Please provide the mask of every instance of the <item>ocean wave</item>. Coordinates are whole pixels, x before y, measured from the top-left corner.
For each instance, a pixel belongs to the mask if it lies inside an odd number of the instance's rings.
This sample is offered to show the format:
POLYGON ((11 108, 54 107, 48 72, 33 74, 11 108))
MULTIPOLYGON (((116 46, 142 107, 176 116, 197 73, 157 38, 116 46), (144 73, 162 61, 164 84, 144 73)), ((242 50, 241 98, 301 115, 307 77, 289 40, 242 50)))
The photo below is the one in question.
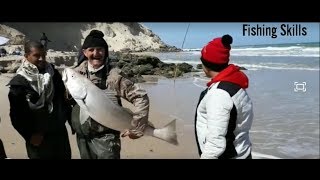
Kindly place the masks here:
POLYGON ((165 59, 161 61, 164 61, 162 62, 169 63, 175 63, 173 64, 180 63, 187 63, 193 65, 201 64, 201 63, 200 59, 197 63, 197 61, 191 61, 177 60, 169 59, 165 59))
MULTIPOLYGON (((193 81, 192 83, 196 86, 202 89, 203 89, 207 88, 206 83, 210 81, 210 79, 206 77, 202 77, 201 78, 197 77, 193 77, 193 81)), ((205 74, 203 73, 199 73, 199 75, 201 74, 202 76, 205 74)))
POLYGON ((265 64, 235 64, 242 67, 244 67, 249 70, 253 70, 266 69, 283 70, 303 70, 314 71, 318 71, 320 70, 319 68, 301 67, 293 66, 289 67, 287 67, 291 65, 285 64, 269 63, 269 66, 266 62, 265 64), (272 64, 275 65, 275 66, 272 66, 272 64), (276 66, 277 64, 279 66, 276 66))
MULTIPOLYGON (((268 63, 251 64, 243 63, 233 63, 238 66, 243 67, 249 70, 258 70, 265 69, 284 70, 302 70, 315 71, 319 71, 320 69, 317 67, 311 67, 306 65, 300 64, 302 65, 296 64, 277 63, 273 63, 272 62, 268 63)), ((201 61, 186 61, 180 60, 166 59, 168 60, 163 60, 163 62, 168 63, 172 63, 176 64, 181 63, 187 63, 193 65, 195 68, 197 64, 201 64, 201 61)))
POLYGON ((195 51, 201 51, 201 48, 192 48, 188 49, 183 49, 184 52, 195 51))
MULTIPOLYGON (((320 47, 308 47, 300 46, 280 47, 275 47, 269 46, 267 47, 257 47, 239 48, 241 47, 236 48, 232 48, 230 52, 232 56, 272 56, 270 57, 279 56, 294 56, 299 57, 297 56, 304 57, 320 57, 319 52, 320 54, 320 47)), ((183 51, 187 53, 192 53, 195 55, 200 55, 200 50, 202 49, 188 49, 183 51)))

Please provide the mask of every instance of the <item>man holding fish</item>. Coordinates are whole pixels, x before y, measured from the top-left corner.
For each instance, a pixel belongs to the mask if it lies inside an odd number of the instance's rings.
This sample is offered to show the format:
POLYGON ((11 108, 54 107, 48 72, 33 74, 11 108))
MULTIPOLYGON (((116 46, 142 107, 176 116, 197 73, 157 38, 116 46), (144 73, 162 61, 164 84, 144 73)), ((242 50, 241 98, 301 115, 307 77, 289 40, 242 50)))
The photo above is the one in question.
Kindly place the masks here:
MULTIPOLYGON (((77 135, 77 141, 80 153, 81 159, 120 159, 120 152, 121 148, 120 133, 122 137, 127 136, 132 139, 136 139, 141 137, 144 135, 144 131, 148 123, 149 105, 149 99, 146 91, 142 89, 136 84, 124 77, 120 69, 111 67, 108 60, 108 44, 103 38, 104 34, 100 31, 96 30, 92 30, 87 37, 86 37, 82 46, 82 52, 86 59, 73 70, 86 77, 100 89, 105 91, 106 94, 113 103, 121 106, 121 97, 130 102, 135 106, 136 110, 132 118, 131 125, 131 129, 123 129, 123 134, 118 130, 113 129, 102 124, 93 118, 88 109, 83 108, 81 107, 86 107, 84 101, 84 106, 79 106, 79 102, 75 103, 73 114, 72 123, 77 135)), ((109 111, 106 109, 102 111, 109 111)), ((76 97, 72 97, 74 100, 76 97)))

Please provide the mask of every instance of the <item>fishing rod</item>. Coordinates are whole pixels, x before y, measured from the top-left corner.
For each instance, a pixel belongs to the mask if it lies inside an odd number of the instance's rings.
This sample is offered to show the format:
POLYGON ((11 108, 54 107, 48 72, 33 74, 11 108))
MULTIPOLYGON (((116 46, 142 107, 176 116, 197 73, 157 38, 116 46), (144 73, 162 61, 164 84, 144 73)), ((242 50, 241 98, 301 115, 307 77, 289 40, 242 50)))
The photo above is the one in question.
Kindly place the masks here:
MULTIPOLYGON (((188 23, 188 24, 184 38, 182 43, 181 50, 183 50, 183 48, 186 38, 188 31, 189 31, 190 23, 188 23)), ((178 63, 176 63, 175 70, 174 78, 174 82, 175 82, 177 70, 177 67, 178 63)))
MULTIPOLYGON (((175 86, 176 82, 177 70, 178 63, 179 62, 175 63, 175 67, 174 78, 174 83, 173 81, 174 85, 174 91, 175 103, 175 107, 178 107, 177 99, 176 90, 176 84, 175 86)), ((181 50, 183 50, 184 44, 189 30, 190 24, 189 22, 184 36, 184 37, 181 48, 181 50)))

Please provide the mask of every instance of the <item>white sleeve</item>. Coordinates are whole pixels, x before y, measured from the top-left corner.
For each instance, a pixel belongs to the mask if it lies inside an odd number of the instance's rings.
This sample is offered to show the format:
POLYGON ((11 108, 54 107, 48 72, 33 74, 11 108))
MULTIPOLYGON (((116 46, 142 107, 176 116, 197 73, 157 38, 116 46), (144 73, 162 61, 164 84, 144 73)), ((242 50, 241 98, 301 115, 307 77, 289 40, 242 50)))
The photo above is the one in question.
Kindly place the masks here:
POLYGON ((219 157, 225 150, 226 146, 226 140, 225 136, 227 132, 230 115, 233 106, 233 102, 228 92, 221 89, 213 89, 208 98, 206 103, 207 115, 207 133, 205 138, 205 142, 202 154, 200 159, 215 159, 219 157))

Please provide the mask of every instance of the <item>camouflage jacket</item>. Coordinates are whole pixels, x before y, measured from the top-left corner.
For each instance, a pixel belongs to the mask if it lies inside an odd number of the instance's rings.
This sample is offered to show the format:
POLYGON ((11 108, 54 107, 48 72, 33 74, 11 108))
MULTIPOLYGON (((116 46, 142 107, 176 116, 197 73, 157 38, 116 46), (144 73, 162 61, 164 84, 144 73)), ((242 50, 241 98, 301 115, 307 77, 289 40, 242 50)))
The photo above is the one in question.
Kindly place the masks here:
POLYGON ((133 118, 132 122, 131 120, 132 129, 136 129, 140 128, 148 123, 149 105, 149 99, 146 91, 137 84, 135 84, 131 81, 125 77, 124 73, 118 68, 111 68, 110 66, 106 66, 102 69, 93 74, 88 71, 88 61, 83 61, 79 66, 75 68, 76 71, 90 79, 96 86, 103 90, 109 90, 115 92, 115 99, 111 99, 121 105, 120 97, 124 98, 124 99, 133 104, 135 108, 133 118))

